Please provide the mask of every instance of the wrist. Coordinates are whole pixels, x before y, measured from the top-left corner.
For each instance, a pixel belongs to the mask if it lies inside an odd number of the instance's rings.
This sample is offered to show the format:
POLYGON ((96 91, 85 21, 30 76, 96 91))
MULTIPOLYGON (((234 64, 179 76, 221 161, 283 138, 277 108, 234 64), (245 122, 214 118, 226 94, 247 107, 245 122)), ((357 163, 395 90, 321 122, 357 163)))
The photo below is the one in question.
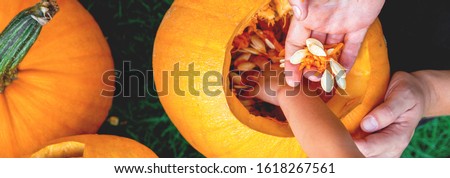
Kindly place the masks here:
POLYGON ((419 87, 421 88, 424 98, 424 107, 423 116, 426 117, 435 116, 436 114, 434 110, 433 112, 433 108, 437 108, 434 105, 438 102, 435 102, 439 99, 437 95, 436 89, 434 85, 433 79, 434 79, 433 75, 434 75, 432 71, 417 71, 410 74, 412 75, 417 79, 419 83, 419 87))

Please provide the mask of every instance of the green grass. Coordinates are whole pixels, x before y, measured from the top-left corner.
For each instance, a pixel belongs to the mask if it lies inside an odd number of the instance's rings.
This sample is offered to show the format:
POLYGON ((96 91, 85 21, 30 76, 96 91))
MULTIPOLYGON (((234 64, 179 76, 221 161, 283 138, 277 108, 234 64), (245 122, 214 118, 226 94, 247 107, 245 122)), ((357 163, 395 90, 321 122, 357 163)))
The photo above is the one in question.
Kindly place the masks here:
POLYGON ((440 117, 430 121, 423 125, 417 127, 416 131, 409 145, 403 153, 402 157, 413 157, 428 158, 437 157, 441 158, 446 157, 450 157, 450 116, 445 117, 440 117))
MULTIPOLYGON (((114 58, 115 68, 122 71, 122 61, 131 61, 132 69, 144 71, 152 68, 151 64, 153 44, 156 33, 160 22, 162 18, 172 2, 172 0, 81 0, 80 2, 88 9, 97 21, 106 37, 110 46, 114 58)), ((119 117, 121 124, 118 126, 113 126, 106 122, 102 127, 99 132, 105 134, 111 134, 118 135, 134 139, 144 144, 155 151, 161 157, 204 157, 190 146, 180 134, 168 118, 157 98, 148 95, 147 97, 115 97, 110 115, 119 117)), ((450 117, 444 118, 444 117, 429 122, 417 128, 416 133, 411 143, 402 156, 403 157, 450 157, 450 145, 449 141, 450 135, 450 117)), ((143 88, 143 86, 138 87, 136 83, 132 83, 132 94, 136 95, 135 91, 143 88)), ((152 76, 148 76, 149 88, 152 88, 152 84, 153 80, 152 76)), ((149 91, 154 94, 153 90, 149 91)))
MULTIPOLYGON (((80 2, 90 11, 100 26, 109 43, 114 58, 115 68, 123 72, 123 61, 131 61, 131 68, 142 71, 150 70, 153 66, 151 64, 153 44, 156 33, 160 22, 166 11, 170 6, 173 0, 81 0, 80 2)), ((161 157, 204 157, 190 146, 184 139, 170 121, 159 102, 158 98, 148 95, 145 97, 137 97, 136 91, 144 89, 145 86, 138 86, 137 81, 131 81, 132 86, 131 91, 132 97, 115 97, 110 115, 119 117, 121 124, 118 126, 113 126, 106 122, 102 127, 99 132, 105 134, 111 134, 118 135, 134 139, 144 144, 150 148, 161 157)), ((148 84, 145 88, 152 88, 153 80, 153 76, 148 76, 148 84)), ((153 96, 155 96, 154 91, 150 90, 153 96)))

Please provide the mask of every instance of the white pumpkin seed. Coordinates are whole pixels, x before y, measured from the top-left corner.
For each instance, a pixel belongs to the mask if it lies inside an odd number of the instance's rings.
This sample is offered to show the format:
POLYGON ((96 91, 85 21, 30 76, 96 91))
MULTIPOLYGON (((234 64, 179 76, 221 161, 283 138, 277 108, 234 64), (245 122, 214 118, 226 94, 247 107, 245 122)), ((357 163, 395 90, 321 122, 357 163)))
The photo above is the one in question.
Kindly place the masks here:
POLYGON ((296 64, 300 64, 302 62, 306 55, 306 50, 302 49, 297 51, 291 56, 291 57, 289 61, 291 62, 289 63, 296 65, 296 64))
POLYGON ((241 59, 248 61, 250 58, 252 54, 250 53, 244 53, 242 54, 235 59, 236 60, 243 60, 241 59))
POLYGON ((344 91, 346 88, 346 79, 342 77, 336 77, 336 82, 339 88, 343 89, 344 91))
POLYGON ((266 38, 265 41, 266 44, 269 48, 274 49, 275 49, 275 45, 269 40, 266 38))
POLYGON ((317 45, 313 45, 315 44, 308 46, 308 50, 314 55, 316 56, 323 57, 327 56, 326 51, 325 53, 324 49, 317 45))
POLYGON ((281 63, 285 63, 285 59, 282 59, 278 61, 281 63))
POLYGON ((239 65, 237 68, 238 70, 243 71, 249 71, 256 67, 256 64, 255 64, 251 62, 244 62, 240 64, 239 65))
POLYGON ((309 49, 309 46, 315 45, 320 47, 320 48, 324 49, 324 47, 322 43, 318 40, 313 38, 308 38, 306 41, 306 45, 309 49))
POLYGON ((285 63, 282 63, 278 66, 280 66, 280 68, 285 68, 285 63))
POLYGON ((328 93, 331 92, 334 86, 334 79, 330 72, 327 70, 326 69, 322 76, 321 81, 321 86, 324 91, 328 93))
POLYGON ((326 51, 327 55, 331 55, 331 54, 334 50, 334 48, 331 48, 326 51))
POLYGON ((240 52, 245 53, 249 53, 255 55, 260 55, 261 53, 257 50, 253 48, 247 47, 249 48, 243 48, 237 51, 240 52))
POLYGON ((265 44, 257 35, 254 35, 250 37, 251 43, 251 47, 252 47, 262 53, 266 53, 266 49, 265 44))
POLYGON ((333 75, 339 78, 344 78, 346 77, 346 73, 345 68, 332 58, 330 58, 330 62, 329 60, 330 65, 333 75))

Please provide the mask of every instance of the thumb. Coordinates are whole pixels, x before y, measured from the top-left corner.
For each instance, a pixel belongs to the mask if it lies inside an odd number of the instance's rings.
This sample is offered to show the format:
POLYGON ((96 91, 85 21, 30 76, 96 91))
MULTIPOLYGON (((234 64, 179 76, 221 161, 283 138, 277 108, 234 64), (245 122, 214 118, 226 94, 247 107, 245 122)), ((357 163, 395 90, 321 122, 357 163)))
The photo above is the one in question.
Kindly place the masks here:
POLYGON ((304 20, 307 16, 308 12, 308 0, 289 0, 290 3, 293 9, 294 15, 297 20, 300 21, 304 20))
POLYGON ((400 95, 398 96, 391 95, 386 99, 384 103, 383 103, 377 107, 364 118, 361 123, 361 127, 363 131, 368 132, 374 132, 384 128, 391 124, 403 114, 413 107, 414 107, 414 103, 412 102, 405 101, 405 97, 400 95))

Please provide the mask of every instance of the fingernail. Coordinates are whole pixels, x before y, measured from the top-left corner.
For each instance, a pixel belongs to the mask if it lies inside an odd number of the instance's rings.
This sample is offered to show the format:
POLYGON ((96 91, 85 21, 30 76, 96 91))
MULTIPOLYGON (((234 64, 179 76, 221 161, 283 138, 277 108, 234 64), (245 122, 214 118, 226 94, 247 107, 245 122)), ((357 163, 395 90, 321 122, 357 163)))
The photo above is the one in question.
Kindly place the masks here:
POLYGON ((299 84, 299 82, 295 82, 291 80, 287 80, 287 84, 291 87, 297 87, 299 84))
POLYGON ((301 17, 302 17, 302 13, 299 7, 295 6, 293 8, 294 15, 297 20, 302 20, 301 17))
POLYGON ((378 129, 378 124, 376 120, 373 116, 367 116, 367 117, 363 119, 362 126, 363 130, 367 132, 371 132, 376 131, 377 127, 378 129))

